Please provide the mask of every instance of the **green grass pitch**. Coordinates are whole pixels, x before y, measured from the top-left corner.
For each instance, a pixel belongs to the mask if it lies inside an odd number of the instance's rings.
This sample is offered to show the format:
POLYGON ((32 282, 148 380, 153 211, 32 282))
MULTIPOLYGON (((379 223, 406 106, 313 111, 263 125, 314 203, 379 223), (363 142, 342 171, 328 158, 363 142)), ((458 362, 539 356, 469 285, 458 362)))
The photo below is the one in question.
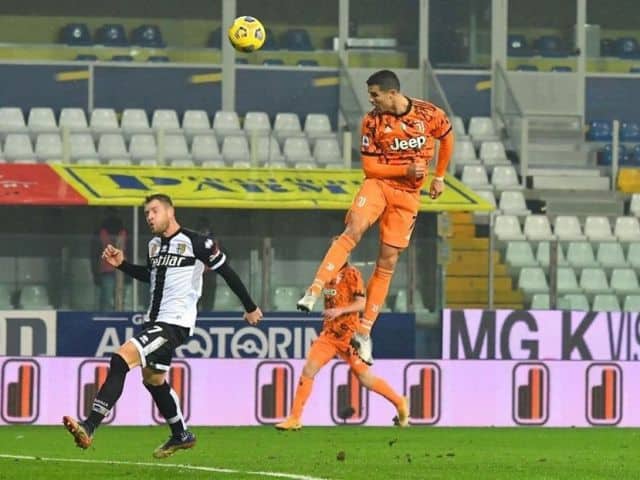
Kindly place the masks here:
POLYGON ((199 441, 193 450, 179 452, 166 460, 155 460, 150 452, 168 436, 168 429, 161 427, 101 427, 92 446, 87 452, 76 448, 71 437, 62 427, 0 426, 0 480, 43 480, 190 479, 242 479, 283 478, 305 480, 330 479, 336 480, 415 479, 537 479, 541 480, 640 479, 640 430, 607 428, 578 429, 522 428, 445 428, 413 427, 405 429, 361 427, 307 427, 298 432, 279 432, 269 427, 243 427, 233 428, 193 427, 199 441))

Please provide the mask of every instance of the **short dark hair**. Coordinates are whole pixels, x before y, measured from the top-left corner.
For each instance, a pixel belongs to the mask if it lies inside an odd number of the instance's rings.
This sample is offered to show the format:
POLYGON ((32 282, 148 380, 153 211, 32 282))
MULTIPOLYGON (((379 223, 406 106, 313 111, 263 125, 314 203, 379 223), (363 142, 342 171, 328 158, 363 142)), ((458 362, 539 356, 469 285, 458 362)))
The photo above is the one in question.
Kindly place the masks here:
POLYGON ((169 206, 173 206, 173 203, 171 199, 168 195, 160 193, 156 193, 149 195, 145 198, 144 202, 144 206, 151 202, 155 200, 157 200, 169 206))
POLYGON ((381 70, 376 72, 369 77, 366 82, 368 86, 378 85, 382 91, 387 91, 393 89, 400 91, 400 82, 396 74, 389 70, 381 70))

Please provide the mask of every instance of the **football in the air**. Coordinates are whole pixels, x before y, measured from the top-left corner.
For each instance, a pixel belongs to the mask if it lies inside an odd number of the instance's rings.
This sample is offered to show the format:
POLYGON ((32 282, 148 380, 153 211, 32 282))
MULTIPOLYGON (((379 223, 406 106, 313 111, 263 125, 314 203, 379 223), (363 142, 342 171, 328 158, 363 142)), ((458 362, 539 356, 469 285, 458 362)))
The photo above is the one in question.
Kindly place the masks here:
POLYGON ((228 37, 233 47, 237 50, 243 52, 252 52, 261 48, 265 41, 266 35, 264 27, 258 19, 250 16, 242 16, 235 19, 228 31, 228 37))

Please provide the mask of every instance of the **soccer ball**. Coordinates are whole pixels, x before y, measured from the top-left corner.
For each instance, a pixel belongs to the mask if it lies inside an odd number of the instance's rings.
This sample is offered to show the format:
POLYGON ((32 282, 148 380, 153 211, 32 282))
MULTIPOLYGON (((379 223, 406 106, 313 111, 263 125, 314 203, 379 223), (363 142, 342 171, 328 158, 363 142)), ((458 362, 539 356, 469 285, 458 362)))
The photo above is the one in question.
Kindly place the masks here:
POLYGON ((228 35, 230 42, 235 49, 242 52, 251 52, 261 48, 265 41, 266 35, 264 27, 258 19, 250 16, 243 16, 235 19, 228 31, 228 35))

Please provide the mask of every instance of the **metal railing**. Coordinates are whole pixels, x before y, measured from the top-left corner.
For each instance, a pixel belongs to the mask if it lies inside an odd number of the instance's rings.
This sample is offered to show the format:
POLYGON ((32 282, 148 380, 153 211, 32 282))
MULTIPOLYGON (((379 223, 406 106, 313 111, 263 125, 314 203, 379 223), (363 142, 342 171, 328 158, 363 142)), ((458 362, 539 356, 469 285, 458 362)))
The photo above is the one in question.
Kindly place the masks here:
MULTIPOLYGON (((345 122, 347 132, 351 134, 350 148, 359 152, 360 146, 360 127, 362 118, 365 113, 356 94, 348 67, 341 61, 339 68, 339 112, 345 122)), ((347 144, 348 136, 344 137, 345 142, 344 146, 345 154, 349 144, 347 144)))

